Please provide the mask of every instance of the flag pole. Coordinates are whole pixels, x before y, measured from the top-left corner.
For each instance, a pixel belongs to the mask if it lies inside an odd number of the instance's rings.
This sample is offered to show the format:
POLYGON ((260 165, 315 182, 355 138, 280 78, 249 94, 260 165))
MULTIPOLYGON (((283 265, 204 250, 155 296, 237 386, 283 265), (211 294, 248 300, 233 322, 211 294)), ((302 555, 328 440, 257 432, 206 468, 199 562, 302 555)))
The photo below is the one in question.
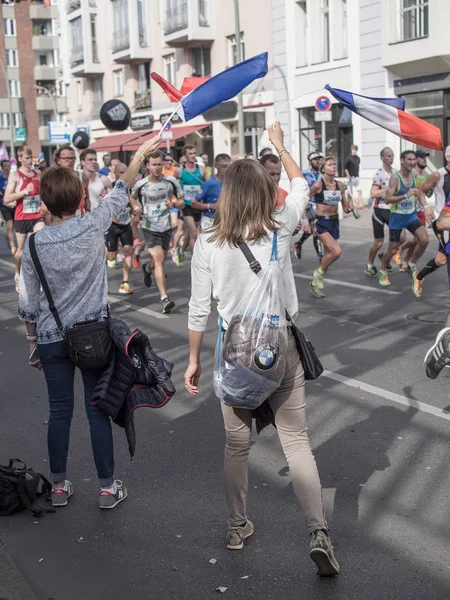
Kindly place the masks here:
POLYGON ((177 111, 181 106, 181 101, 175 108, 168 118, 163 124, 158 134, 156 134, 160 137, 168 122, 169 123, 170 122, 177 111))
POLYGON ((303 93, 296 97, 283 104, 279 110, 277 112, 274 121, 275 122, 277 121, 279 116, 285 107, 289 105, 292 102, 304 96, 314 93, 318 92, 323 91, 324 87, 321 87, 321 88, 303 93))
MULTIPOLYGON (((242 158, 245 154, 245 144, 244 121, 243 98, 243 92, 241 91, 238 95, 238 129, 239 153, 242 158)), ((240 63, 243 59, 241 49, 241 38, 240 23, 239 0, 234 0, 235 14, 235 30, 236 52, 236 63, 240 63)))

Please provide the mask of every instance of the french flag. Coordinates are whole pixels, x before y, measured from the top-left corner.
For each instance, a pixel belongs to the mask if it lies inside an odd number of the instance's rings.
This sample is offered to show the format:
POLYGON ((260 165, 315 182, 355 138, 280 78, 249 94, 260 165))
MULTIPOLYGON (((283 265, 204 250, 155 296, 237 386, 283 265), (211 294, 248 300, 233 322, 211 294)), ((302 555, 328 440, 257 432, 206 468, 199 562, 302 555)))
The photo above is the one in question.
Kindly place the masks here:
POLYGON ((257 78, 264 77, 268 71, 268 53, 264 52, 239 63, 207 80, 187 93, 183 94, 183 89, 179 91, 173 86, 156 73, 152 73, 152 79, 156 81, 168 95, 169 99, 179 103, 176 111, 184 121, 188 121, 210 109, 218 104, 234 97, 257 78))
POLYGON ((442 151, 444 149, 441 136, 441 132, 439 128, 405 111, 405 100, 401 98, 371 98, 326 85, 325 88, 342 104, 360 116, 381 127, 415 144, 423 147, 442 151))

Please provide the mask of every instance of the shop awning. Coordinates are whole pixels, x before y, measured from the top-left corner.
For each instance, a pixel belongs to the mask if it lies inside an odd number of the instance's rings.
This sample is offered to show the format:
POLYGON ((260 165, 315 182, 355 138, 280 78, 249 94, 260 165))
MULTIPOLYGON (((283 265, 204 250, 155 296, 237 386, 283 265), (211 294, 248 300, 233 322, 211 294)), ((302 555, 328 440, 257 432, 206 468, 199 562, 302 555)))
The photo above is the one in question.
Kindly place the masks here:
MULTIPOLYGON (((187 125, 173 126, 171 130, 173 132, 173 136, 170 141, 170 145, 172 146, 176 140, 185 137, 190 134, 205 128, 209 126, 209 124, 201 124, 199 125, 187 125)), ((127 151, 136 151, 144 141, 144 139, 148 137, 150 132, 141 131, 139 137, 129 141, 122 146, 122 150, 127 151)), ((165 147, 167 142, 163 140, 160 147, 165 147)), ((153 131, 154 136, 160 129, 153 131)))
POLYGON ((97 140, 90 145, 90 148, 100 152, 118 152, 123 149, 123 145, 136 139, 151 134, 152 130, 146 130, 144 131, 137 131, 105 136, 97 140))

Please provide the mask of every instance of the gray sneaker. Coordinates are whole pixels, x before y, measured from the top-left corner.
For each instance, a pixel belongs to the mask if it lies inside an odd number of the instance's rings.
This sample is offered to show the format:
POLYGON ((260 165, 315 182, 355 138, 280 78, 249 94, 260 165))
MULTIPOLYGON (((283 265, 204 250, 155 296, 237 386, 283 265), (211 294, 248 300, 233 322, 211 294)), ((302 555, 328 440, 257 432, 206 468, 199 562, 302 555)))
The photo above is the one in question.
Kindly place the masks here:
POLYGON ((121 502, 127 498, 127 490, 123 484, 121 480, 115 480, 116 488, 115 493, 105 489, 101 489, 99 496, 99 504, 101 509, 111 509, 117 506, 121 502))
POLYGON ((329 577, 339 574, 340 568, 333 552, 333 547, 329 535, 323 530, 316 530, 311 534, 310 549, 310 556, 317 566, 317 574, 320 576, 329 577))
POLYGON ((244 544, 244 540, 249 537, 254 533, 254 528, 253 523, 248 519, 244 526, 234 527, 229 527, 226 538, 227 544, 227 548, 233 550, 238 550, 242 549, 244 544))
POLYGON ((69 480, 65 480, 65 484, 63 488, 52 488, 51 498, 52 506, 56 507, 60 507, 68 505, 68 498, 73 495, 73 486, 69 480))

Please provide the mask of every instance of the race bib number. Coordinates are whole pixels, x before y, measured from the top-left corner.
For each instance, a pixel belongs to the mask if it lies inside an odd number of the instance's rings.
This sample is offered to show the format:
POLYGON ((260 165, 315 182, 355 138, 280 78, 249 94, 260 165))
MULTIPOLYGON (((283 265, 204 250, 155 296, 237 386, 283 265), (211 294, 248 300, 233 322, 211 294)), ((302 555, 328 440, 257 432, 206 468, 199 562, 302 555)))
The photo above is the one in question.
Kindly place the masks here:
POLYGON ((412 196, 397 203, 397 205, 396 212, 400 214, 410 214, 414 212, 415 208, 415 198, 416 197, 412 196))
POLYGON ((23 214, 34 214, 40 212, 40 196, 38 195, 29 196, 25 196, 23 200, 23 214))
POLYGON ((148 219, 156 219, 160 217, 168 210, 165 202, 161 202, 156 204, 146 204, 144 208, 144 216, 148 219))
POLYGON ((211 228, 213 226, 214 222, 214 217, 211 217, 204 215, 201 216, 201 220, 200 227, 201 225, 201 230, 204 231, 211 228))
POLYGON ((323 192, 324 200, 324 204, 331 206, 334 206, 339 205, 338 204, 341 199, 341 192, 338 190, 324 190, 323 192))
POLYGON ((130 217, 129 210, 127 209, 119 215, 119 217, 117 223, 122 225, 126 225, 130 222, 131 218, 130 217))
POLYGON ((201 193, 201 186, 197 185, 185 185, 183 189, 184 195, 184 201, 186 205, 191 205, 193 200, 197 195, 201 193))

